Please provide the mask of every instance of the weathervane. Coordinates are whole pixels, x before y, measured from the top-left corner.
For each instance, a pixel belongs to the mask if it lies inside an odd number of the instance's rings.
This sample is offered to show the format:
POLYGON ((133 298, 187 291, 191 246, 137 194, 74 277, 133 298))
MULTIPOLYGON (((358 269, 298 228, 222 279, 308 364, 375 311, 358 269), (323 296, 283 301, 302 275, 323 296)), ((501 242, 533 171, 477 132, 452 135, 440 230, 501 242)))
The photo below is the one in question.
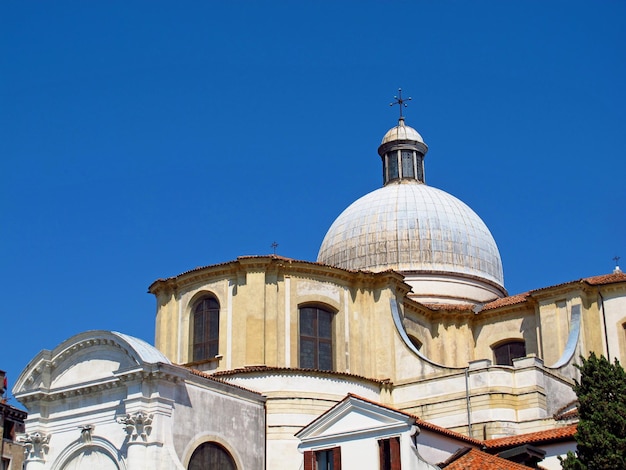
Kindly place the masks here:
POLYGON ((402 98, 402 91, 400 87, 398 90, 398 95, 394 97, 394 102, 390 103, 390 106, 397 104, 399 105, 400 113, 400 119, 403 119, 403 114, 402 109, 403 107, 407 107, 406 101, 411 101, 412 99, 413 98, 409 97, 405 99, 402 98))
POLYGON ((616 267, 618 267, 619 260, 622 258, 619 256, 615 256, 613 259, 615 262, 616 267))
POLYGON ((275 241, 270 245, 273 249, 274 256, 275 254, 276 256, 276 248, 280 245, 275 241))

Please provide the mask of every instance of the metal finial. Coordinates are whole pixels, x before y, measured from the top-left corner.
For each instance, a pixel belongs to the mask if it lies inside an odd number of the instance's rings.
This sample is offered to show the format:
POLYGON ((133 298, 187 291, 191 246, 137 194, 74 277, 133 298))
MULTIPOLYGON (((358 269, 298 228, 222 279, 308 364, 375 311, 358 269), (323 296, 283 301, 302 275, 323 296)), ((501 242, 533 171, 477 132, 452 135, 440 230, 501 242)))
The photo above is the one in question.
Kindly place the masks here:
POLYGON ((390 103, 390 106, 397 104, 399 105, 400 115, 400 119, 404 118, 403 117, 402 107, 407 107, 406 101, 411 101, 412 99, 413 98, 409 97, 405 99, 402 98, 402 91, 400 87, 398 90, 398 95, 394 97, 394 102, 390 103))
POLYGON ((616 257, 612 258, 615 262, 616 267, 618 266, 619 260, 622 258, 619 256, 614 256, 616 257))
POLYGON ((273 254, 276 255, 276 248, 280 245, 275 241, 270 245, 273 249, 273 254))

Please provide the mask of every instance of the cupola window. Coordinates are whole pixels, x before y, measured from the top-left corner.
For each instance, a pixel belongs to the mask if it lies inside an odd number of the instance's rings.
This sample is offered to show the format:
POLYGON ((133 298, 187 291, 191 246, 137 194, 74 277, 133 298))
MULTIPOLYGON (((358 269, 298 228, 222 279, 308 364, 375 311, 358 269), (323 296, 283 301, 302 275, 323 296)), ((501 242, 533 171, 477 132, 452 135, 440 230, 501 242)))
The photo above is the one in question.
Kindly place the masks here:
POLYGON ((402 168, 402 178, 412 178, 415 176, 414 171, 414 157, 413 159, 414 152, 410 150, 401 150, 402 168))
POLYGON ((416 164, 417 172, 416 179, 421 182, 423 183, 425 182, 424 169, 424 156, 418 153, 417 155, 416 164))
POLYGON ((399 170, 397 156, 397 151, 392 151, 387 154, 388 170, 387 180, 394 180, 399 178, 399 170))

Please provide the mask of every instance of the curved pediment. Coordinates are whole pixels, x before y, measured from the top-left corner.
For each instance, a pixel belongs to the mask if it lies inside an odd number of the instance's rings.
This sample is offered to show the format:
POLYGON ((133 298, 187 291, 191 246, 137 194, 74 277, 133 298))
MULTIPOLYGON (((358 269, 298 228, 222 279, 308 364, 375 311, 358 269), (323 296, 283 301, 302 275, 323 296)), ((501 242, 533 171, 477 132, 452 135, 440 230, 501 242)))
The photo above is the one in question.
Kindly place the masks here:
POLYGON ((78 334, 65 341, 52 350, 41 351, 25 369, 17 381, 12 393, 19 399, 20 395, 34 391, 49 392, 56 390, 114 378, 117 372, 137 367, 146 364, 163 363, 170 364, 169 360, 158 350, 142 340, 116 332, 97 330, 78 334))

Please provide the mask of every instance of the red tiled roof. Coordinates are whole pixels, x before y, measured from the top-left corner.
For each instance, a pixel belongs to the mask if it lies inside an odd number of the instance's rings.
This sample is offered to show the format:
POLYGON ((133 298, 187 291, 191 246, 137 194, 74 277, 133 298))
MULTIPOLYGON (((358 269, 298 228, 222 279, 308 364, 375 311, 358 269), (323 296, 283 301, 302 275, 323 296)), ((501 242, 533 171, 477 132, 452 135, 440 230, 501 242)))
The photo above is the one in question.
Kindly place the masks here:
POLYGON ((482 441, 473 438, 465 435, 445 428, 423 420, 418 418, 416 423, 420 428, 429 430, 459 440, 479 446, 483 445, 482 441))
POLYGON ((621 272, 594 276, 592 276, 558 284, 535 289, 530 291, 530 293, 538 292, 543 291, 557 287, 567 286, 582 283, 586 283, 590 285, 605 285, 609 284, 622 282, 626 282, 626 273, 619 271, 621 272))
POLYGON ((210 268, 225 267, 229 265, 234 265, 243 260, 260 259, 269 259, 283 261, 290 263, 296 263, 304 265, 323 267, 329 267, 344 272, 353 274, 358 273, 377 278, 384 278, 384 276, 392 276, 402 280, 404 277, 396 271, 389 269, 383 271, 375 272, 364 270, 353 270, 330 265, 322 263, 296 259, 273 254, 267 255, 248 255, 238 256, 237 259, 228 261, 205 266, 198 266, 192 269, 183 272, 175 276, 164 278, 159 278, 148 286, 148 293, 152 292, 153 287, 158 284, 168 282, 187 275, 210 268))
POLYGON ((255 394, 260 396, 264 396, 264 395, 254 390, 250 389, 222 380, 204 372, 199 370, 182 366, 188 369, 192 374, 212 381, 218 383, 223 384, 227 386, 232 387, 255 394))
POLYGON ((590 277, 582 279, 582 281, 586 282, 591 285, 601 285, 622 282, 626 282, 626 273, 620 271, 620 272, 602 275, 590 277))
POLYGON ((529 291, 524 293, 515 295, 501 298, 488 303, 484 305, 482 310, 494 309, 500 307, 505 306, 512 305, 525 302, 529 296, 529 291))
POLYGON ((524 465, 507 460, 487 453, 474 448, 462 453, 454 455, 443 464, 439 465, 447 470, 526 470, 530 468, 524 465))
POLYGON ((499 438, 484 441, 484 444, 487 449, 495 449, 516 446, 526 444, 534 444, 573 439, 578 425, 574 424, 568 426, 560 427, 537 432, 499 438))
MULTIPOLYGON (((505 306, 518 304, 526 302, 532 294, 558 287, 583 283, 595 286, 602 285, 606 285, 615 283, 626 282, 626 273, 622 272, 608 274, 589 277, 557 284, 550 286, 535 289, 522 293, 497 299, 483 305, 481 311, 490 310, 505 306)), ((436 311, 440 310, 455 311, 471 311, 475 306, 471 304, 443 304, 423 303, 423 305, 432 310, 436 311)))
POLYGON ((219 371, 210 374, 211 376, 216 377, 228 376, 262 372, 275 372, 280 373, 284 372, 297 373, 314 373, 331 375, 345 377, 355 378, 379 384, 387 384, 391 383, 389 379, 380 379, 370 378, 354 374, 343 372, 324 370, 301 368, 271 367, 265 366, 248 366, 248 367, 219 371))

